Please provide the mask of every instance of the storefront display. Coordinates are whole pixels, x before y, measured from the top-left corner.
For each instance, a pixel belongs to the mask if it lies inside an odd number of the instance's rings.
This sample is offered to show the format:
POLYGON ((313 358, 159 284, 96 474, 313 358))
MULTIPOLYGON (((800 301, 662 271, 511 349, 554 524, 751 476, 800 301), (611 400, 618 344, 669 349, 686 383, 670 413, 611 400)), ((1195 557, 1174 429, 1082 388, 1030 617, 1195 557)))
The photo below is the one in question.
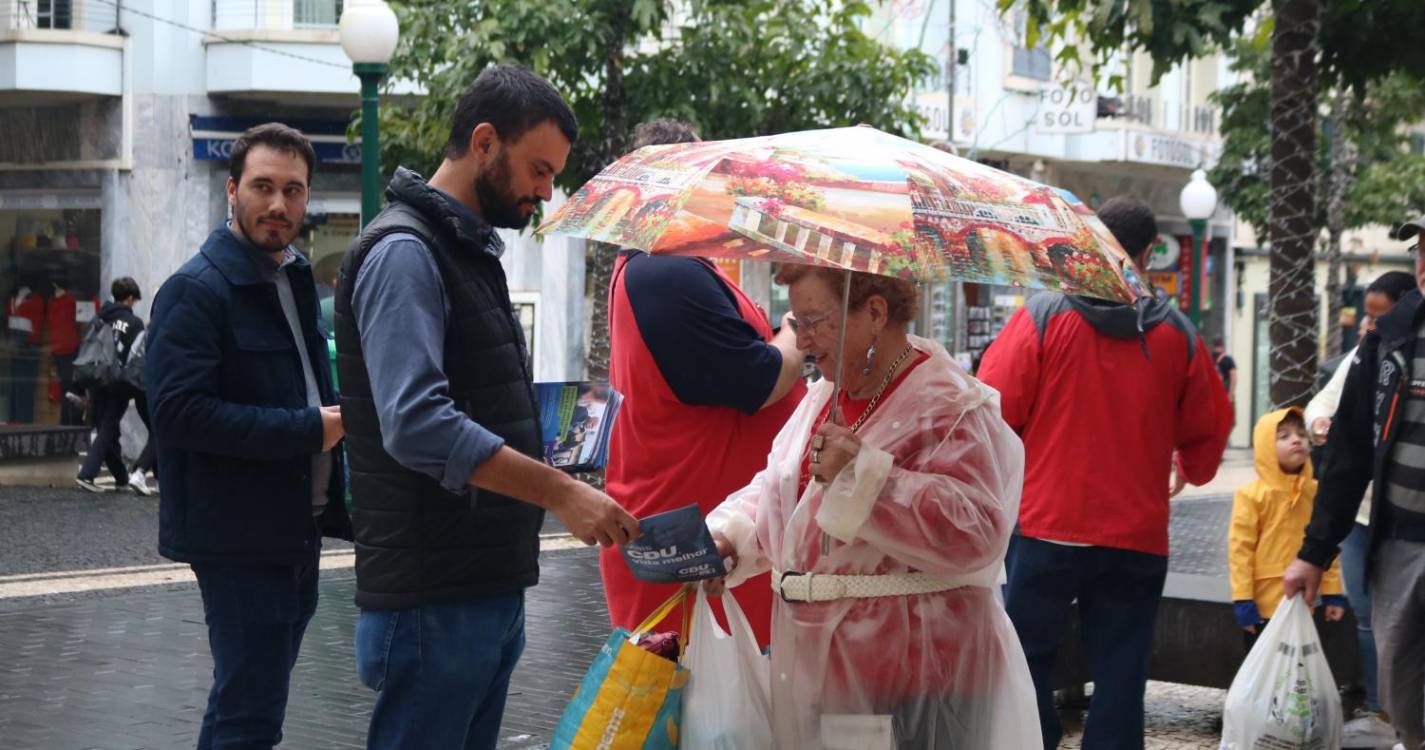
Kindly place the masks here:
POLYGON ((7 337, 0 352, 0 369, 5 381, 0 391, 5 423, 20 425, 47 424, 82 425, 84 421, 84 395, 68 383, 83 327, 92 319, 98 306, 100 277, 100 211, 96 209, 35 209, 0 210, 0 276, 3 280, 7 337))

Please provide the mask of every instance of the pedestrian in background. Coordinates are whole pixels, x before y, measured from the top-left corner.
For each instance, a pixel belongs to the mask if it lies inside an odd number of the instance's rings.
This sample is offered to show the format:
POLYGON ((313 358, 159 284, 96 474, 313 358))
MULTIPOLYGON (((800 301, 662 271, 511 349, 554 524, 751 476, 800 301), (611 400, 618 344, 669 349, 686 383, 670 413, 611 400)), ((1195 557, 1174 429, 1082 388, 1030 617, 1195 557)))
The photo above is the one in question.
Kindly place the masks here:
POLYGON ((1221 377, 1230 400, 1234 397, 1237 380, 1237 366, 1234 359, 1226 353, 1224 341, 1220 336, 1213 339, 1213 355, 1215 365, 1221 377))
MULTIPOLYGON (((611 385, 626 397, 613 428, 606 480, 609 493, 639 518, 696 503, 705 516, 763 467, 775 437, 807 391, 801 377, 803 359, 790 324, 774 332, 765 312, 713 263, 703 258, 652 255, 638 250, 623 250, 617 259, 609 291, 611 385)), ((617 548, 601 549, 600 570, 612 626, 632 629, 678 588, 635 579, 617 548)), ((738 601, 762 646, 769 644, 772 597, 768 574, 761 574, 740 587, 738 601)), ((636 129, 634 148, 700 140, 690 124, 660 118, 643 124, 636 129)), ((721 619, 721 603, 714 599, 715 614, 721 619)))
POLYGON ((512 673, 524 647, 524 590, 538 582, 539 532, 547 509, 585 543, 620 544, 638 535, 638 522, 602 492, 542 463, 542 433, 523 332, 513 309, 500 259, 505 249, 494 228, 522 229, 553 191, 553 178, 563 169, 578 130, 573 113, 552 85, 522 66, 496 65, 483 71, 457 102, 441 165, 430 180, 398 167, 387 189, 388 206, 361 232, 344 259, 336 300, 337 365, 348 434, 356 549, 356 670, 363 683, 378 693, 366 741, 372 750, 494 748, 512 673))
MULTIPOLYGON (((1170 473, 1196 485, 1210 481, 1218 469, 1232 424, 1232 409, 1215 362, 1192 324, 1166 299, 1140 300, 1138 307, 1045 291, 1030 298, 985 353, 977 375, 1000 393, 1003 416, 1024 440, 1027 466, 1018 526, 1007 555, 1006 609, 1022 643, 1034 680, 1045 749, 1055 748, 1063 732, 1053 704, 1054 664, 1074 600, 1077 604, 1094 691, 1085 728, 1084 748, 1142 748, 1144 696, 1154 623, 1167 572, 1170 473)), ((1105 202, 1098 214, 1141 271, 1159 231, 1151 208, 1140 199, 1120 196, 1105 202)))
POLYGON ((272 748, 280 742, 293 665, 317 603, 318 563, 322 535, 350 538, 339 460, 332 450, 343 435, 340 409, 325 360, 326 344, 320 331, 317 295, 310 264, 291 244, 304 219, 316 155, 305 135, 277 122, 252 127, 234 142, 226 187, 232 219, 214 229, 196 255, 164 283, 155 298, 147 341, 146 380, 152 405, 161 486, 159 551, 166 557, 191 564, 200 588, 213 663, 213 678, 197 748, 272 748))
MULTIPOLYGON (((142 473, 131 476, 124 462, 120 445, 120 428, 122 419, 136 393, 135 389, 120 380, 91 388, 88 401, 96 433, 76 479, 78 486, 91 492, 101 493, 105 490, 95 483, 101 463, 108 466, 118 490, 131 488, 143 495, 148 495, 148 488, 142 473)), ((93 325, 108 325, 112 329, 119 366, 127 363, 133 344, 144 329, 144 324, 132 310, 142 297, 135 279, 120 276, 111 283, 112 300, 100 310, 93 325)))
MULTIPOLYGON (((1340 568, 1345 588, 1356 622, 1358 646, 1365 692, 1365 705, 1343 728, 1343 741, 1353 746, 1366 746, 1374 741, 1389 744, 1394 741, 1394 734, 1382 709, 1378 672, 1378 658, 1371 616, 1372 608, 1371 593, 1366 576, 1370 534, 1371 490, 1368 486, 1355 519, 1355 524, 1341 545, 1340 568)), ((1305 416, 1313 443, 1312 466, 1320 466, 1324 458, 1324 445, 1340 401, 1344 385, 1359 347, 1354 347, 1345 353, 1327 382, 1306 407, 1305 416)), ((1370 283, 1364 296, 1360 332, 1362 340, 1375 329, 1377 321, 1392 309, 1402 297, 1418 287, 1414 275, 1401 271, 1390 271, 1370 283)))
MULTIPOLYGON (((1367 486, 1372 487, 1365 568, 1371 595, 1371 623, 1378 654, 1378 676, 1383 706, 1404 746, 1413 750, 1425 746, 1425 347, 1418 342, 1425 333, 1425 308, 1419 288, 1406 293, 1390 311, 1378 319, 1358 348, 1342 387, 1340 401, 1328 433, 1317 501, 1298 554, 1283 578, 1287 597, 1299 592, 1314 601, 1328 567, 1354 528, 1367 486)), ((1425 215, 1398 227, 1395 238, 1410 241, 1425 232, 1425 215)), ((1425 262, 1418 239, 1414 246, 1416 286, 1425 281, 1425 262)))

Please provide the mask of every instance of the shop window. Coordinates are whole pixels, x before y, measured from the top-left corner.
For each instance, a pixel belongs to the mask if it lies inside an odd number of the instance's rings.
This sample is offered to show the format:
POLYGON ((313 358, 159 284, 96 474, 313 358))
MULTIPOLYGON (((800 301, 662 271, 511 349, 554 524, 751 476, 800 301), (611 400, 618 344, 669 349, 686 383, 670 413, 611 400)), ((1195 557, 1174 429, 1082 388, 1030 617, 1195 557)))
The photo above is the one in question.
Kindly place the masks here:
POLYGON ((1048 51, 1042 47, 1030 48, 1016 46, 1013 51, 1012 68, 1012 74, 1019 77, 1040 81, 1050 81, 1052 68, 1052 58, 1048 51))
POLYGON ((516 318, 521 326, 527 347, 527 366, 531 375, 536 374, 538 329, 539 292, 511 292, 511 300, 516 318))
POLYGON ((1022 45, 1027 36, 1028 15, 1024 7, 1017 5, 1012 12, 1012 20, 1015 32, 1010 64, 1012 76, 1033 81, 1049 81, 1052 76, 1052 57, 1048 49, 1041 46, 1032 48, 1022 45))
POLYGON ((33 19, 35 28, 48 29, 72 29, 72 0, 20 0, 20 15, 22 19, 28 16, 33 19))
POLYGON ((340 17, 343 4, 341 0, 295 0, 293 6, 293 25, 297 28, 329 28, 336 27, 340 17))
POLYGON ((95 209, 0 209, 0 277, 3 281, 5 338, 0 354, 0 400, 5 422, 11 425, 84 425, 85 394, 72 385, 73 363, 84 327, 93 319, 102 297, 100 288, 100 211, 95 209))

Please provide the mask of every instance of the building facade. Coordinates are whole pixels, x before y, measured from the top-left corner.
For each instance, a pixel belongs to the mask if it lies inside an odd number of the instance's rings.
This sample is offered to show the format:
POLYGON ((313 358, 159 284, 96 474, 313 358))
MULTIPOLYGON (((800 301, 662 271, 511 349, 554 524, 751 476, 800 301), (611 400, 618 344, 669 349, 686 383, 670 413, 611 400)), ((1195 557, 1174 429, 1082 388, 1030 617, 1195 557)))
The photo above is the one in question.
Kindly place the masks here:
MULTIPOLYGON (((1194 169, 1211 167, 1220 152, 1215 109, 1207 94, 1232 81, 1225 59, 1214 56, 1176 67, 1154 86, 1150 79, 1151 62, 1141 56, 1125 57, 1104 74, 1123 77, 1122 91, 1087 81, 1066 83, 1049 50, 1025 47, 1022 13, 999 14, 995 4, 963 0, 921 0, 884 4, 866 22, 866 31, 897 47, 919 49, 938 60, 942 74, 914 94, 915 105, 926 119, 925 140, 949 140, 960 155, 1071 192, 1092 209, 1114 195, 1130 194, 1144 199, 1155 209, 1161 232, 1151 274, 1153 283, 1189 304, 1192 260, 1206 265, 1202 292, 1203 330, 1210 336, 1228 334, 1227 311, 1220 301, 1231 287, 1233 216, 1221 207, 1209 222, 1207 241, 1199 254, 1192 253, 1191 230, 1178 205, 1178 196, 1194 169), (950 92, 953 50, 953 101, 950 92)), ((1024 301, 1024 290, 951 282, 926 289, 918 330, 945 343, 965 365, 973 365, 1007 319, 1024 301)), ((1032 206, 1006 217, 990 211, 996 221, 1011 221, 1032 206)), ((1041 226, 1050 219, 1034 215, 1030 223, 1041 226)))
MULTIPOLYGON (((136 278, 145 296, 137 311, 146 320, 152 294, 227 216, 227 160, 234 138, 250 125, 276 120, 301 128, 313 140, 318 156, 306 223, 298 244, 310 257, 328 294, 343 252, 359 230, 361 143, 348 141, 347 125, 359 104, 359 84, 339 44, 340 0, 0 0, 0 133, 0 270, 0 293, 6 294, 8 338, 0 352, 0 414, 7 423, 48 425, 81 424, 83 413, 65 407, 65 361, 72 343, 107 295, 109 282, 120 275, 136 278), (33 322, 24 316, 38 309, 43 314, 33 322)), ((537 244, 531 236, 505 232, 510 287, 529 336, 537 379, 576 379, 583 373, 583 246, 556 238, 537 244)), ((420 92, 397 83, 393 96, 417 96, 420 92)))

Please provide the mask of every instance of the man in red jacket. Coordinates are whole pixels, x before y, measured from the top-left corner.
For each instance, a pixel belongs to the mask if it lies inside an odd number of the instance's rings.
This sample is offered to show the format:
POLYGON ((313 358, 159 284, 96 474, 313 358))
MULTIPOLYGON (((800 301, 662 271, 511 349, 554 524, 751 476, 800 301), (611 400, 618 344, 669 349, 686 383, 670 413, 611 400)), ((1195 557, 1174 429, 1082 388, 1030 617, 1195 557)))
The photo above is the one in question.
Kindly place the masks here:
MULTIPOLYGON (((1019 526, 1007 554, 1006 609, 1020 637, 1034 679, 1045 749, 1056 748, 1062 732, 1053 704, 1053 665, 1073 600, 1077 600, 1085 650, 1095 688, 1084 733, 1084 748, 1143 748, 1143 701, 1155 616, 1167 573, 1170 476, 1174 465, 1185 481, 1201 485, 1215 476, 1231 427, 1231 408, 1212 357, 1192 324, 1165 299, 1140 301, 1140 308, 1048 292, 1031 297, 985 354, 978 377, 1001 392, 1002 415, 1025 441, 1026 471, 1019 526)), ((1158 231, 1151 208, 1137 198, 1117 197, 1104 204, 1098 215, 1141 269, 1158 231)))

